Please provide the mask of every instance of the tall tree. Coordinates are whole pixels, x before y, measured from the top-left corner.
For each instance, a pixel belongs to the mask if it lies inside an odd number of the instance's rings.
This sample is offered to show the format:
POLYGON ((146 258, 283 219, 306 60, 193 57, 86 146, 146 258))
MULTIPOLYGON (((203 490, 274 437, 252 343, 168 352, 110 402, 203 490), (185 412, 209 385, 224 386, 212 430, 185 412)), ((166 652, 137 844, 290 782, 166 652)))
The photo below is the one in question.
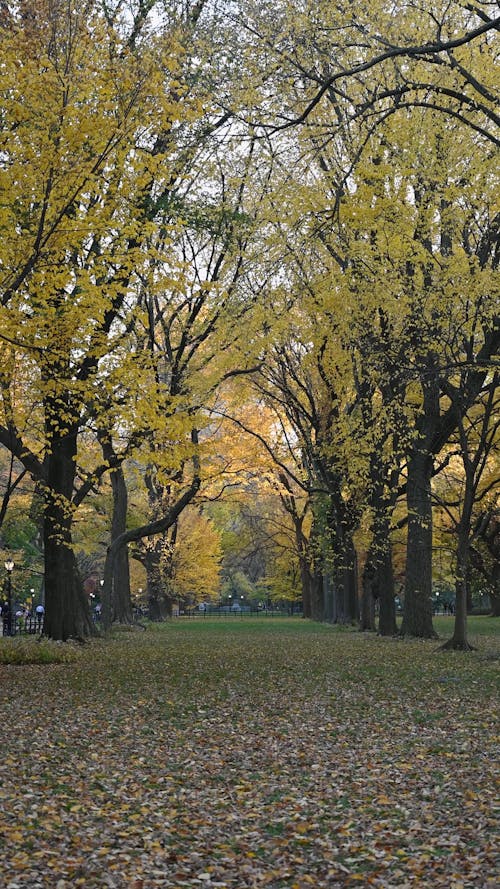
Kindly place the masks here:
MULTIPOLYGON (((473 520, 474 508, 480 501, 480 496, 485 497, 499 487, 495 472, 489 481, 486 472, 489 460, 494 457, 495 446, 498 442, 498 433, 500 426, 500 419, 498 415, 498 372, 494 372, 477 402, 464 413, 458 408, 459 419, 456 435, 459 455, 456 459, 462 464, 462 476, 457 505, 446 505, 446 511, 453 524, 452 528, 456 541, 455 590, 455 622, 453 636, 443 647, 464 650, 471 648, 467 635, 467 608, 471 566, 471 546, 473 534, 473 520)), ((452 401, 461 395, 451 387, 448 392, 452 401)))
POLYGON ((1 271, 2 337, 33 367, 34 396, 41 408, 43 451, 38 457, 11 416, 5 419, 0 439, 45 486, 44 537, 46 588, 46 631, 56 639, 93 632, 75 562, 70 534, 75 506, 82 494, 75 494, 79 436, 95 391, 104 384, 112 388, 120 373, 111 357, 126 328, 134 285, 144 260, 143 246, 155 213, 150 201, 152 182, 168 181, 173 146, 165 137, 178 118, 191 116, 191 102, 175 77, 180 49, 175 36, 159 29, 147 34, 146 13, 154 4, 134 4, 131 17, 121 17, 120 4, 106 5, 90 0, 83 7, 72 0, 51 0, 35 5, 27 0, 19 9, 13 3, 0 35, 3 69, 1 186, 10 197, 2 212, 1 271))

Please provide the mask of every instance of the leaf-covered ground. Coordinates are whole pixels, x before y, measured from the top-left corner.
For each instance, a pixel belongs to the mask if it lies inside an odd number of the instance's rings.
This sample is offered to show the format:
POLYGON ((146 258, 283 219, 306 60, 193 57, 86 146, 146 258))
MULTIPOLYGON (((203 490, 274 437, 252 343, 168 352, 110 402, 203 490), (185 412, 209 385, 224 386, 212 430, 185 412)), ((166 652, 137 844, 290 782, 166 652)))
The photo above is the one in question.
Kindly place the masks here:
MULTIPOLYGON (((498 648, 494 636, 475 639, 479 650, 470 654, 437 651, 436 642, 388 640, 295 620, 182 620, 85 646, 72 663, 0 667, 1 745, 0 786, 0 886, 4 889, 95 887, 220 887, 401 887, 492 888, 498 884, 497 753, 498 648)), ((485 617, 483 627, 491 633, 499 623, 485 617)))

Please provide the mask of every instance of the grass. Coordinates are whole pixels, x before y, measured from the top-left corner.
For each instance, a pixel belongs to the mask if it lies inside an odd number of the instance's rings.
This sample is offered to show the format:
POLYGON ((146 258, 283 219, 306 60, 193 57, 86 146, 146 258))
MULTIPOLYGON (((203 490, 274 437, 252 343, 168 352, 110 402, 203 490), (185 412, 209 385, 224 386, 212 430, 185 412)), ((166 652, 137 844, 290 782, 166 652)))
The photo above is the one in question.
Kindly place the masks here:
MULTIPOLYGON (((109 641, 95 640, 83 647, 49 645, 51 655, 68 650, 66 662, 1 665, 0 700, 3 715, 0 772, 0 838, 3 856, 2 887, 150 889, 189 886, 289 889, 356 886, 485 889, 495 886, 495 791, 497 754, 495 724, 498 689, 499 620, 475 616, 469 626, 478 650, 467 654, 439 651, 436 641, 387 639, 292 618, 244 618, 180 620, 134 632, 118 632, 109 641)), ((445 639, 451 634, 452 617, 437 618, 436 629, 445 639)), ((0 640, 0 651, 13 652, 19 640, 0 640)), ((30 650, 41 643, 25 640, 30 650)))
MULTIPOLYGON (((472 639, 483 636, 496 637, 500 636, 500 619, 485 615, 473 615, 467 617, 467 623, 468 633, 472 639)), ((439 635, 445 638, 452 636, 454 623, 454 616, 448 616, 440 615, 433 618, 433 623, 435 628, 439 635)))
POLYGON ((31 636, 16 636, 7 638, 0 638, 0 664, 22 665, 33 664, 61 664, 75 661, 79 655, 77 647, 72 643, 62 644, 45 639, 31 636))

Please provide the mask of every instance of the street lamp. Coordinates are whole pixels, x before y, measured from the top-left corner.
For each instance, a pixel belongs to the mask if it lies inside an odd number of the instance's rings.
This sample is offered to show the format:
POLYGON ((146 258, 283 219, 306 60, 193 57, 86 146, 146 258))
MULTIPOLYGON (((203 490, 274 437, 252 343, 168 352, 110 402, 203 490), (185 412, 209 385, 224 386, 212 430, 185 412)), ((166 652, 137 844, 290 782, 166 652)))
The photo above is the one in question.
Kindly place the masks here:
POLYGON ((14 561, 10 558, 5 561, 5 567, 7 571, 7 588, 8 608, 7 623, 6 628, 7 632, 6 635, 12 636, 12 574, 14 567, 14 561))

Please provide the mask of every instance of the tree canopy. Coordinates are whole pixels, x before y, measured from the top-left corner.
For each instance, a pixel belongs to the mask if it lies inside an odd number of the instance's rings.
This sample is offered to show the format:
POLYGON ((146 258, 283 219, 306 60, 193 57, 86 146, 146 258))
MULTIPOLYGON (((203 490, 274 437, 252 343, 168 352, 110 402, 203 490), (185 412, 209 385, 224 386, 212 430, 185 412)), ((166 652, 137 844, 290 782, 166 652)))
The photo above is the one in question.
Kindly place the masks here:
MULTIPOLYGON (((189 547, 199 552, 199 585, 216 596, 219 561, 221 583, 242 570, 251 587, 272 588, 276 599, 302 598, 306 615, 337 621, 358 621, 387 635, 396 632, 394 542, 405 547, 403 633, 432 637, 436 491, 442 504, 457 497, 457 484, 445 472, 457 448, 465 459, 460 472, 466 480, 471 447, 477 455, 472 500, 461 514, 462 554, 450 547, 449 572, 469 600, 464 569, 475 571, 481 493, 488 487, 488 511, 495 510, 499 323, 498 21, 493 3, 425 3, 418 7, 361 4, 220 2, 31 0, 4 2, 0 3, 0 351, 3 549, 13 548, 7 529, 12 508, 31 514, 33 543, 43 560, 46 633, 60 639, 94 633, 74 539, 94 512, 108 537, 94 542, 95 572, 102 577, 106 621, 131 618, 129 555, 140 565, 152 614, 169 615, 174 599, 196 585, 196 559, 190 562, 189 547), (261 552, 253 579, 248 562, 223 549, 232 525, 242 532, 242 550, 261 552), (489 457, 477 451, 478 415, 489 457)), ((488 583, 490 596, 498 597, 498 581, 488 583)))

